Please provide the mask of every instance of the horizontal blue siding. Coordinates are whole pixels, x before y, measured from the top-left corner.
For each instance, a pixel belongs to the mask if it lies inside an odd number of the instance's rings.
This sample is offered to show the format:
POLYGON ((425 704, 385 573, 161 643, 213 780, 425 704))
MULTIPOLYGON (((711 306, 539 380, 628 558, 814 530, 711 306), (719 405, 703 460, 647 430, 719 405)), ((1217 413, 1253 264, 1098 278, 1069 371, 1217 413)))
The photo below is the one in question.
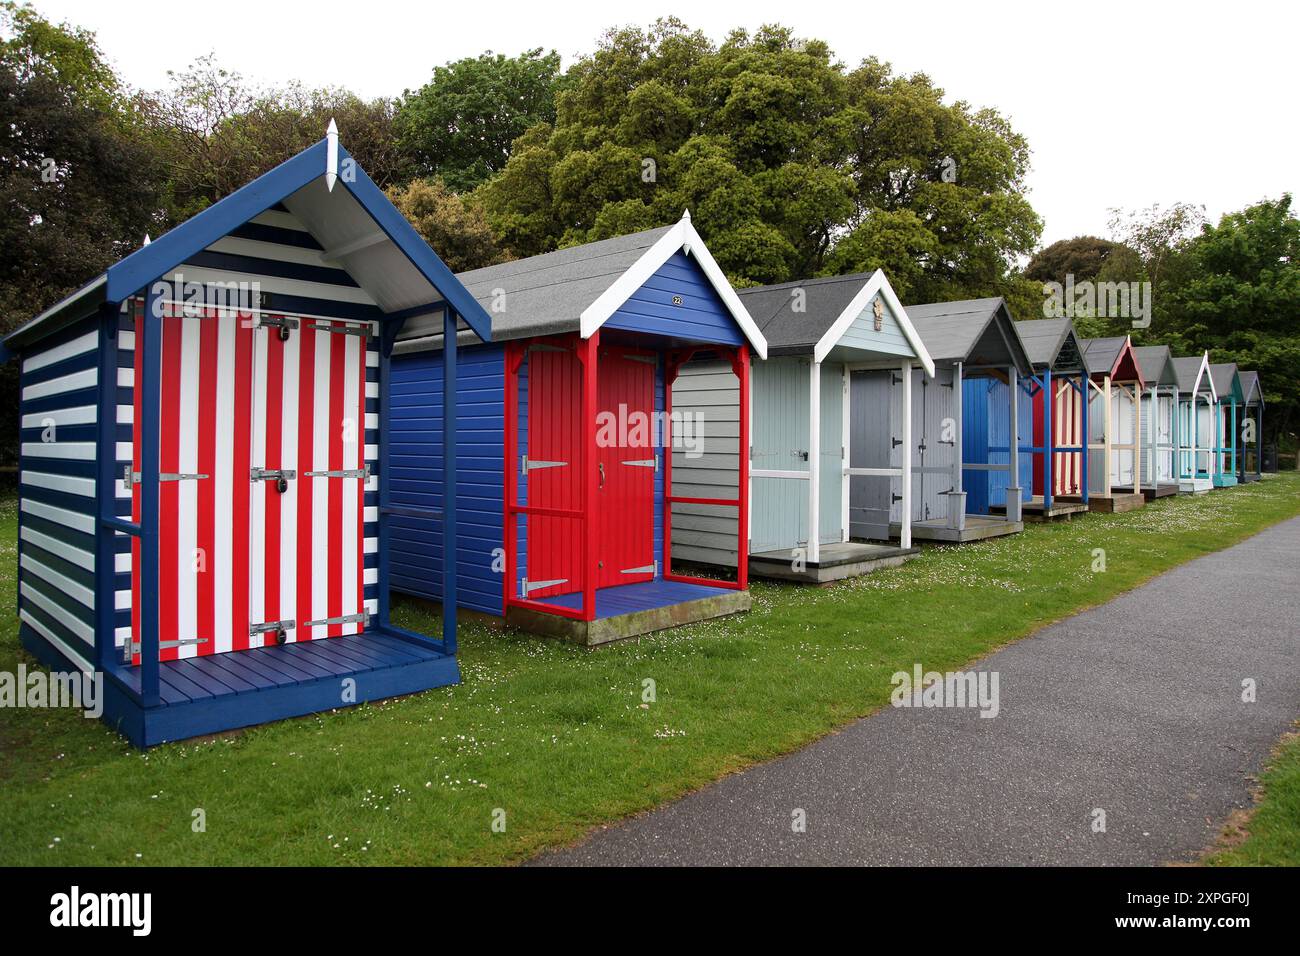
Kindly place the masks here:
MULTIPOLYGON (((502 574, 492 568, 503 546, 504 350, 500 345, 457 350, 457 542, 458 598, 460 606, 498 615, 503 611, 502 574)), ((442 510, 444 493, 442 477, 443 357, 441 350, 394 356, 391 363, 389 462, 390 499, 394 507, 410 506, 442 510)), ((442 601, 442 520, 393 515, 389 522, 389 577, 391 589, 442 601)))
POLYGON ((94 663, 95 507, 94 489, 96 476, 99 319, 93 316, 58 332, 23 354, 20 376, 20 429, 17 606, 27 626, 42 636, 62 643, 81 665, 94 663), (58 423, 62 413, 89 419, 85 423, 58 423), (56 350, 85 349, 60 358, 56 350), (47 433, 46 421, 57 423, 47 433), (76 457, 63 457, 70 450, 76 457))
POLYGON ((702 269, 694 259, 679 251, 660 267, 605 323, 606 327, 714 344, 738 345, 744 341, 743 334, 702 269), (673 296, 681 296, 681 305, 673 304, 673 296))

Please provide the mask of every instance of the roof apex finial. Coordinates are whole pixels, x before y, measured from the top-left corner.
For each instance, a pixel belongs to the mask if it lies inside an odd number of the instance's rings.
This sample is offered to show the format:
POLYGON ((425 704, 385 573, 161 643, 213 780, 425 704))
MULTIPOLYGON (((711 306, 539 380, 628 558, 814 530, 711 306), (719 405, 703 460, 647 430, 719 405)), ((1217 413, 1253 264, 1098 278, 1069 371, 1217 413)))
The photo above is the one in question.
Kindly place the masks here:
POLYGON ((339 143, 338 130, 335 121, 332 117, 328 125, 326 134, 327 146, 326 169, 325 176, 328 191, 332 192, 338 177, 338 151, 339 143))
POLYGON ((682 217, 681 217, 683 221, 690 222, 691 220, 691 216, 688 208, 683 211, 682 217))
POLYGON ((142 247, 147 246, 151 243, 151 239, 148 233, 146 233, 143 240, 142 247))

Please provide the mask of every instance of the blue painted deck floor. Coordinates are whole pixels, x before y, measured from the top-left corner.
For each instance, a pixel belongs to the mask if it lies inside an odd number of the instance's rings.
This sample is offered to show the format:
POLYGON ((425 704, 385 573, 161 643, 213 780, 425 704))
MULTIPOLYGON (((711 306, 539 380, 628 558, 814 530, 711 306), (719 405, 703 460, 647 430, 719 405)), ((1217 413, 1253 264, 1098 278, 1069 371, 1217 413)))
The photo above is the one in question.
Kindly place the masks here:
MULTIPOLYGON (((656 579, 652 581, 602 588, 596 591, 596 619, 602 619, 735 593, 732 589, 656 579)), ((542 603, 574 609, 581 608, 583 594, 576 592, 543 599, 542 603)))
MULTIPOLYGON (((230 694, 239 694, 305 683, 325 678, 341 679, 370 672, 441 659, 445 655, 386 635, 367 633, 362 635, 338 637, 279 645, 160 663, 159 691, 163 706, 203 701, 230 694)), ((137 668, 131 674, 133 689, 139 692, 139 673, 137 668)))
MULTIPOLYGON (((141 747, 240 728, 280 719, 317 713, 459 683, 460 675, 455 657, 395 636, 372 631, 356 636, 338 637, 161 663, 159 671, 159 705, 146 708, 139 703, 139 669, 121 674, 125 689, 115 676, 105 682, 104 720, 141 747)), ((19 630, 25 647, 46 665, 57 670, 69 670, 75 666, 25 625, 19 630)))

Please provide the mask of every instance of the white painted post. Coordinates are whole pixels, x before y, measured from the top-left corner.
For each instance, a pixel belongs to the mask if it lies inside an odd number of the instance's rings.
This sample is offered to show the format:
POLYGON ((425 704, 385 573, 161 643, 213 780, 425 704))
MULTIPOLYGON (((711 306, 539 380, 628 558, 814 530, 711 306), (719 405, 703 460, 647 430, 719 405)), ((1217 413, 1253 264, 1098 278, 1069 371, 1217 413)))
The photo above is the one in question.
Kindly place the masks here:
POLYGON ((1111 477, 1112 473, 1113 439, 1112 427, 1113 423, 1112 404, 1111 379, 1109 375, 1105 377, 1103 391, 1104 406, 1103 421, 1104 428, 1103 445, 1103 466, 1104 470, 1103 491, 1103 497, 1110 497, 1112 493, 1112 484, 1111 477))
POLYGON ((904 451, 901 466, 901 495, 902 515, 900 537, 900 546, 905 549, 912 547, 911 517, 912 507, 912 426, 911 361, 905 361, 901 368, 903 383, 902 395, 903 399, 902 415, 903 421, 902 447, 904 451))
POLYGON ((1008 522, 1018 522, 1022 520, 1022 489, 1019 484, 1018 455, 1019 434, 1018 429, 1018 398, 1019 384, 1018 371, 1014 365, 1009 368, 1010 402, 1009 447, 1009 476, 1006 505, 1008 522))
POLYGON ((811 564, 819 562, 820 432, 820 381, 821 363, 813 360, 810 364, 810 397, 809 476, 807 561, 811 564))
POLYGON ((842 367, 841 426, 842 432, 841 459, 841 541, 847 543, 850 539, 850 476, 849 478, 851 431, 850 427, 851 415, 851 379, 848 365, 846 362, 842 367))
POLYGON ((964 366, 962 362, 956 362, 954 366, 953 380, 955 417, 954 427, 955 433, 955 459, 953 479, 953 491, 949 497, 948 528, 960 531, 964 530, 966 496, 963 483, 964 445, 962 428, 963 418, 963 386, 964 366))
POLYGON ((1141 461, 1142 427, 1140 408, 1141 393, 1138 385, 1134 383, 1132 390, 1134 401, 1134 493, 1141 494, 1141 482, 1142 474, 1141 461))

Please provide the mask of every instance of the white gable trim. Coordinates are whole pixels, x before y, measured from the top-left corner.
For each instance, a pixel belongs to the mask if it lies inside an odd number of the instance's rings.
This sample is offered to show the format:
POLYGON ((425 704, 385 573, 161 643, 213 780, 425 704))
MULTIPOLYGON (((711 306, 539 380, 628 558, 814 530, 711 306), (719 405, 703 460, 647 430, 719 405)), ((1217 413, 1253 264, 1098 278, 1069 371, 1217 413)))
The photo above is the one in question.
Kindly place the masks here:
POLYGON ((883 270, 877 269, 841 314, 814 347, 814 362, 823 362, 859 315, 866 309, 868 304, 879 292, 889 306, 914 353, 915 358, 921 362, 929 377, 934 376, 934 364, 920 337, 916 332, 904 308, 894 292, 883 270))
POLYGON ((580 315, 580 333, 582 338, 588 338, 598 329, 677 251, 684 249, 688 255, 693 255, 713 287, 761 360, 767 358, 767 342, 689 220, 684 217, 657 241, 626 271, 580 315))
POLYGON ((1217 393, 1209 367, 1208 356, 1208 350, 1203 353, 1202 361, 1199 367, 1197 377, 1191 394, 1195 397, 1199 392, 1200 386, 1203 379, 1209 386, 1213 402, 1217 403, 1219 400, 1217 393))

